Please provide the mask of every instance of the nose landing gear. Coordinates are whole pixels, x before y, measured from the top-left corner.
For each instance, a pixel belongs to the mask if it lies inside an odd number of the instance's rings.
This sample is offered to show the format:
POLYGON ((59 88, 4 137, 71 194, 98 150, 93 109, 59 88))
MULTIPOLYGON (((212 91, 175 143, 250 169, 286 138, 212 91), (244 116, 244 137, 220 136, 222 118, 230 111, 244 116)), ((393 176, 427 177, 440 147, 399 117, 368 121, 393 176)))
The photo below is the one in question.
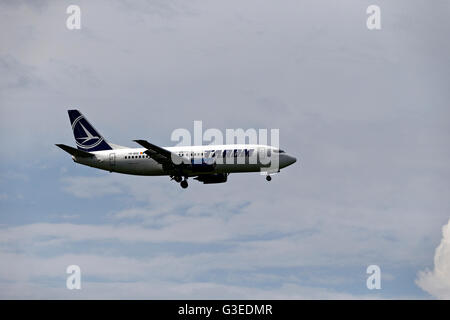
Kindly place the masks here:
POLYGON ((272 179, 270 175, 267 175, 266 178, 266 179, 269 183, 272 179))

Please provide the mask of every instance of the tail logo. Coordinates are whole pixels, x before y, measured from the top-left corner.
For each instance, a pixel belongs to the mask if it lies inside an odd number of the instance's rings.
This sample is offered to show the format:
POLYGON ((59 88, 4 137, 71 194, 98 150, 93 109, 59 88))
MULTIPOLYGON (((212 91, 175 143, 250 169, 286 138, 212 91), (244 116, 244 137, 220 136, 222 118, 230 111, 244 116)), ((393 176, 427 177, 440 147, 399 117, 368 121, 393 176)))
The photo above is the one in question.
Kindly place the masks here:
POLYGON ((99 145, 104 139, 100 136, 94 131, 94 134, 85 127, 91 127, 85 119, 83 115, 81 115, 73 121, 72 128, 77 146, 86 149, 90 149, 95 147, 99 145), (80 135, 84 133, 84 136, 80 136, 80 135), (84 121, 84 126, 83 124, 84 121))

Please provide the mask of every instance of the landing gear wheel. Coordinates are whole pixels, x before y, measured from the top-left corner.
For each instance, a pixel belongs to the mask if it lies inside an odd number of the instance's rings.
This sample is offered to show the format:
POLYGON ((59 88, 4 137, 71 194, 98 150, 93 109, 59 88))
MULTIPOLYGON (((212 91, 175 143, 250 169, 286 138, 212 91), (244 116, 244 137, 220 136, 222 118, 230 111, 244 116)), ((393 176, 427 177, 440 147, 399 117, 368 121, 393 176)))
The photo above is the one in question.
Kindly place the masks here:
POLYGON ((272 179, 270 175, 267 175, 266 178, 266 180, 270 182, 272 179))
POLYGON ((175 176, 174 179, 177 183, 180 183, 182 181, 182 177, 178 176, 175 176))
POLYGON ((187 180, 184 180, 180 182, 180 186, 184 189, 188 187, 188 183, 187 180))

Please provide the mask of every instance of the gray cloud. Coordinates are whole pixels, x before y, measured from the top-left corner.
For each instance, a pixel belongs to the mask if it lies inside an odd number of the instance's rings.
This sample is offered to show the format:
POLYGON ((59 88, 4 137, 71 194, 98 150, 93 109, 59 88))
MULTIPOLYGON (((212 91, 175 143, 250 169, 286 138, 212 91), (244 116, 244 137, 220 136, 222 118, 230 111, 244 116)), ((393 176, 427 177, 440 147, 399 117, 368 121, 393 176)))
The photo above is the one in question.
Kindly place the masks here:
POLYGON ((22 64, 11 55, 7 55, 3 56, 0 56, 0 71, 2 74, 2 78, 0 84, 0 91, 4 91, 3 92, 19 88, 24 89, 28 89, 34 86, 39 88, 43 84, 43 80, 39 78, 36 74, 35 69, 31 66, 22 64))

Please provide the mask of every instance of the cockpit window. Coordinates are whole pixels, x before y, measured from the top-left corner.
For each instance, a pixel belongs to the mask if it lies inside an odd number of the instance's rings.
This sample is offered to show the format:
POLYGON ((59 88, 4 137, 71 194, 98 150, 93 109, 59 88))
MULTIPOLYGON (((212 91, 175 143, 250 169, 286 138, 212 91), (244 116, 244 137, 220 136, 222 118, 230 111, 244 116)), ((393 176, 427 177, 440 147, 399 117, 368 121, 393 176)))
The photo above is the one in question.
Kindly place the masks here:
POLYGON ((279 149, 272 150, 276 153, 285 153, 285 151, 280 149, 279 149))

